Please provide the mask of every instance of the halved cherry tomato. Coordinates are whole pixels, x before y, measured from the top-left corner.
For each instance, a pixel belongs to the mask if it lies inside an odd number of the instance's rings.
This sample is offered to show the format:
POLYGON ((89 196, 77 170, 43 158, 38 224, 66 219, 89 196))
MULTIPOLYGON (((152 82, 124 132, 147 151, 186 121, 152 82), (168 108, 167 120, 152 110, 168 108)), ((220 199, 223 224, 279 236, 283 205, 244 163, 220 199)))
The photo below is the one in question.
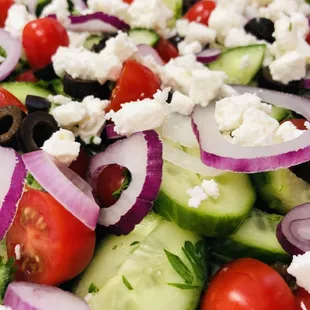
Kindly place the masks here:
POLYGON ((206 25, 208 25, 209 18, 211 13, 215 8, 217 4, 213 1, 206 0, 202 0, 197 3, 188 10, 188 12, 183 16, 191 22, 195 21, 196 22, 206 25))
POLYGON ((106 208, 112 206, 119 198, 116 192, 120 190, 126 179, 126 173, 127 169, 116 164, 111 164, 104 168, 100 174, 97 183, 97 196, 101 206, 106 208))
POLYGON ((306 119, 289 119, 291 120, 286 120, 280 123, 282 124, 286 122, 290 122, 295 125, 297 129, 303 130, 307 130, 307 127, 305 125, 306 119))
POLYGON ((135 0, 123 0, 123 2, 130 4, 135 0))
POLYGON ((307 291, 302 288, 298 288, 296 292, 295 291, 295 296, 297 304, 297 310, 310 310, 310 295, 307 291))
POLYGON ((170 59, 178 57, 179 55, 177 48, 171 43, 168 40, 164 39, 161 38, 156 45, 155 48, 160 56, 164 62, 168 63, 170 59))
POLYGON ((152 98, 153 96, 160 87, 160 80, 151 70, 144 66, 133 60, 128 60, 125 64, 122 71, 119 79, 114 89, 112 94, 111 103, 106 111, 114 110, 115 112, 121 109, 121 104, 133 101, 141 100, 147 98, 152 98))
POLYGON ((310 44, 310 31, 309 31, 306 38, 307 43, 310 44))
POLYGON ((29 71, 26 71, 18 75, 15 80, 21 82, 30 82, 34 83, 38 82, 37 78, 34 75, 32 70, 27 70, 29 71))
POLYGON ((80 152, 78 158, 74 161, 73 161, 69 167, 70 168, 75 172, 82 178, 84 179, 86 176, 86 175, 90 160, 90 157, 88 153, 82 148, 81 147, 80 152))
POLYGON ((7 105, 12 105, 17 107, 23 111, 26 112, 26 109, 22 102, 11 93, 3 88, 0 87, 0 107, 9 106, 7 105))
POLYGON ((12 0, 1 0, 0 3, 0 28, 3 27, 4 27, 6 18, 7 18, 9 8, 13 5, 14 1, 12 0))
POLYGON ((203 298, 201 306, 201 310, 282 310, 296 310, 295 298, 284 280, 277 272, 267 265, 257 260, 248 258, 244 258, 233 261, 222 268, 214 277, 211 281, 210 285, 203 298))
POLYGON ((28 23, 24 28, 22 36, 23 47, 24 47, 27 58, 32 68, 37 69, 44 67, 50 63, 52 57, 55 53, 59 46, 69 46, 69 38, 65 28, 55 19, 51 18, 40 18, 42 19, 37 19, 28 23))
POLYGON ((16 264, 17 268, 16 279, 19 280, 44 284, 57 285, 71 279, 81 273, 89 263, 93 255, 95 244, 95 233, 88 228, 61 205, 48 193, 32 189, 25 192, 20 200, 17 213, 13 223, 6 237, 7 249, 9 257, 15 258, 15 248, 18 243, 21 247, 21 255, 20 259, 16 259, 16 264))

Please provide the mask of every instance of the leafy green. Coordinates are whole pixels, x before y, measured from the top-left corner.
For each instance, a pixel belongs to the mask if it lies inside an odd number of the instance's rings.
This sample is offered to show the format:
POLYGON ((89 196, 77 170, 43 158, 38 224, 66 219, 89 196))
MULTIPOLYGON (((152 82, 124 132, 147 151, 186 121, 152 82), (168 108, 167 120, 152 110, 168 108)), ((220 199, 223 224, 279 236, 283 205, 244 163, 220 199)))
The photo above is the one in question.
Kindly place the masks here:
POLYGON ((0 257, 0 303, 1 305, 2 301, 3 298, 8 285, 13 279, 14 274, 16 270, 15 266, 14 265, 14 261, 13 259, 9 259, 7 263, 4 263, 3 261, 3 257, 0 257))
POLYGON ((166 283, 170 286, 172 286, 183 290, 194 289, 200 288, 200 286, 190 285, 190 284, 174 283, 166 283))
POLYGON ((117 248, 117 245, 116 245, 111 249, 114 250, 117 248))
POLYGON ((98 292, 99 292, 99 290, 97 286, 93 283, 91 283, 88 289, 88 292, 94 294, 98 292))
POLYGON ((123 191, 127 189, 131 181, 131 175, 128 169, 125 169, 122 174, 125 178, 120 188, 113 192, 113 196, 118 199, 121 195, 123 191))
POLYGON ((43 188, 33 176, 32 174, 28 172, 27 176, 26 177, 26 184, 30 187, 37 190, 44 191, 44 189, 43 188))
POLYGON ((136 245, 140 243, 139 241, 135 241, 131 243, 130 246, 132 246, 136 245))
POLYGON ((129 290, 133 290, 133 287, 132 286, 126 277, 123 275, 122 278, 124 284, 128 289, 129 290))

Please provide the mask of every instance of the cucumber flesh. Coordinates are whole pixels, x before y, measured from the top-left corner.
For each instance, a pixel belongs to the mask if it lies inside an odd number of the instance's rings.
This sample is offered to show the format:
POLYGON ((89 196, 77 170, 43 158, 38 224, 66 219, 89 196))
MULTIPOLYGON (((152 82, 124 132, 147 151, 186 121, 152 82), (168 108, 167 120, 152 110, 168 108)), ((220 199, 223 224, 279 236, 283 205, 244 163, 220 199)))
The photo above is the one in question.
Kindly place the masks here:
POLYGON ((202 202, 198 208, 192 208, 188 206, 189 195, 185 192, 190 188, 201 185, 203 179, 199 175, 176 166, 168 162, 164 162, 162 183, 159 195, 157 199, 154 203, 155 211, 166 219, 177 223, 181 228, 207 236, 213 237, 218 236, 225 236, 234 232, 240 225, 252 208, 256 198, 255 192, 247 175, 242 174, 226 173, 213 179, 218 183, 220 190, 220 195, 217 200, 210 198, 202 202))
POLYGON ((34 83, 28 82, 5 82, 0 84, 0 86, 10 92, 16 97, 23 103, 25 104, 25 102, 27 95, 34 95, 46 98, 51 94, 51 92, 40 86, 34 83))
POLYGON ((237 232, 225 238, 219 238, 215 239, 211 248, 213 252, 222 255, 227 255, 232 258, 252 257, 263 261, 267 263, 273 263, 277 261, 285 262, 289 262, 291 258, 282 248, 276 237, 276 228, 283 217, 280 215, 270 214, 254 208, 247 219, 241 225, 237 232))
POLYGON ((237 47, 229 50, 225 52, 214 62, 209 65, 209 70, 222 71, 226 73, 228 77, 227 84, 236 84, 247 85, 251 81, 261 68, 264 56, 266 46, 263 43, 258 45, 253 45, 241 47, 237 47), (243 67, 243 57, 248 57, 247 66, 243 67))
POLYGON ((160 38, 158 34, 153 30, 142 28, 134 28, 130 30, 128 34, 131 39, 138 45, 140 44, 144 44, 152 46, 155 46, 157 42, 158 42, 160 38))
POLYGON ((272 211, 281 214, 285 214, 289 211, 296 206, 310 201, 310 184, 299 178, 292 172, 288 169, 278 169, 278 170, 267 172, 255 174, 252 175, 252 179, 257 189, 257 191, 260 197, 269 207, 272 211))
POLYGON ((271 111, 270 116, 277 120, 279 122, 283 121, 285 119, 290 116, 291 113, 292 112, 284 108, 280 107, 272 106, 272 107, 271 111))
POLYGON ((174 24, 175 20, 176 20, 182 17, 183 1, 184 0, 163 0, 163 1, 166 5, 173 13, 174 14, 173 23, 171 24, 174 24))

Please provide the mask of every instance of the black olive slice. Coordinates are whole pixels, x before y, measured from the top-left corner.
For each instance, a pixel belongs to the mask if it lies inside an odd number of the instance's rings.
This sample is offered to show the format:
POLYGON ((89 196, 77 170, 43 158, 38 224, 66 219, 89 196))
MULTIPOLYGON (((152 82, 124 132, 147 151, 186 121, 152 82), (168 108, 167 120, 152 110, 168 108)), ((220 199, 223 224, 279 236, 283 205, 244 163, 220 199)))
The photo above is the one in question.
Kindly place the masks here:
POLYGON ((171 37, 168 39, 170 43, 174 45, 175 47, 179 46, 177 45, 184 40, 184 38, 180 36, 178 34, 174 35, 173 37, 171 37))
POLYGON ((98 81, 90 80, 75 79, 70 76, 70 75, 66 73, 64 77, 63 85, 64 87, 64 92, 70 96, 74 98, 81 99, 85 98, 87 96, 92 95, 98 98, 102 99, 106 99, 110 98, 111 92, 109 85, 109 82, 104 83, 106 84, 101 85, 98 81))
POLYGON ((59 129, 57 123, 53 117, 53 116, 48 113, 40 111, 36 111, 28 115, 22 122, 20 128, 19 126, 18 135, 19 141, 21 145, 24 152, 30 152, 38 150, 43 146, 44 142, 50 138, 53 133, 59 129))
POLYGON ((192 6, 196 4, 199 0, 183 0, 183 7, 182 9, 184 15, 192 6))
POLYGON ((42 97, 33 95, 27 95, 25 103, 28 113, 32 113, 38 111, 48 112, 51 106, 51 103, 46 99, 42 97))
POLYGON ((270 43, 274 43, 275 39, 272 35, 275 29, 274 27, 274 23, 270 20, 265 18, 253 18, 245 25, 244 29, 249 33, 255 36, 256 38, 260 40, 264 40, 270 43))
POLYGON ((99 42, 99 43, 93 45, 92 49, 91 50, 92 52, 99 53, 106 47, 106 41, 113 37, 114 37, 118 34, 116 33, 107 33, 99 42))
POLYGON ((37 79, 46 81, 50 81, 58 78, 54 70, 52 62, 46 66, 42 68, 35 71, 34 70, 34 75, 37 79))
POLYGON ((1 108, 0 109, 0 145, 5 146, 15 146, 16 142, 16 138, 17 132, 20 126, 22 121, 25 114, 18 108, 14 106, 6 106, 1 108))

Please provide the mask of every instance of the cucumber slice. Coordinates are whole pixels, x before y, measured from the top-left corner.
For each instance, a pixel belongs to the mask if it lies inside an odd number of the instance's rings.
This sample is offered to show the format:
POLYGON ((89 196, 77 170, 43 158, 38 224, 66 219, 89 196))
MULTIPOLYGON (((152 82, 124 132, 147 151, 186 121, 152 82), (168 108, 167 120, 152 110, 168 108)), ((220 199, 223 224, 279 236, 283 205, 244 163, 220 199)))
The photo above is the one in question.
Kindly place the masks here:
POLYGON ((175 21, 176 20, 182 17, 183 0, 163 0, 163 1, 166 5, 174 14, 173 25, 175 21))
POLYGON ((134 28, 130 30, 128 34, 131 39, 138 45, 140 44, 144 44, 152 46, 155 46, 157 42, 158 42, 160 38, 158 34, 153 30, 148 29, 144 28, 134 28))
POLYGON ((273 106, 271 111, 270 116, 274 118, 279 122, 280 122, 285 119, 289 117, 291 113, 291 111, 284 108, 273 106))
POLYGON ((85 42, 84 45, 85 48, 90 50, 92 49, 94 45, 98 44, 102 40, 104 36, 92 35, 88 37, 85 42))
POLYGON ((225 52, 214 62, 209 65, 209 69, 216 71, 223 71, 227 74, 228 78, 227 83, 232 84, 238 84, 245 85, 249 83, 254 77, 261 68, 263 60, 266 47, 263 43, 258 45, 253 45, 242 47, 237 47, 229 50, 225 52), (242 64, 244 56, 248 56, 248 65, 244 68, 242 64))
MULTIPOLYGON (((207 280, 206 267, 206 246, 200 236, 178 228, 175 224, 162 220, 141 243, 137 245, 135 250, 130 253, 124 263, 120 265, 116 275, 107 279, 102 288, 89 299, 89 303, 92 310, 100 310, 104 309, 149 310, 167 309, 172 310, 190 310, 195 309, 198 305, 201 292, 203 288, 199 279, 203 278, 207 280), (171 261, 169 261, 165 250, 171 253, 172 261, 176 262, 176 256, 178 256, 186 266, 186 276, 191 284, 186 285, 183 277, 174 268, 179 270, 178 266, 173 267, 171 261), (167 284, 174 283, 180 284, 180 288, 167 284), (197 249, 200 256, 193 255, 197 249), (195 257, 196 261, 192 261, 193 265, 189 262, 195 257), (189 288, 190 285, 195 287, 189 288)), ((106 264, 102 264, 98 265, 98 261, 92 261, 90 267, 94 268, 97 272, 106 278, 105 274, 110 272, 110 265, 113 261, 111 255, 111 249, 106 249, 105 244, 105 239, 102 244, 98 249, 96 256, 110 257, 106 264)), ((124 237, 110 236, 120 242, 124 237)), ((98 287, 94 279, 88 279, 93 283, 98 287)), ((79 294, 77 294, 82 297, 86 297, 79 294)))
POLYGON ((218 183, 220 190, 220 194, 219 198, 215 200, 211 198, 202 202, 198 208, 194 208, 188 207, 188 201, 189 197, 186 191, 202 183, 202 178, 196 174, 176 166, 168 162, 164 162, 163 173, 163 178, 160 192, 158 197, 154 204, 155 211, 161 215, 167 220, 176 222, 179 227, 207 236, 225 236, 230 234, 235 231, 245 218, 253 206, 256 197, 255 192, 247 175, 230 173, 224 174, 213 179, 218 183))
POLYGON ((291 258, 282 248, 276 237, 276 229, 282 218, 282 215, 270 214, 257 209, 253 209, 250 214, 250 215, 241 225, 237 232, 226 238, 221 238, 215 239, 211 248, 213 252, 222 255, 227 255, 233 258, 252 257, 263 261, 267 263, 273 263, 277 261, 285 262, 289 262, 291 258))
POLYGON ((33 95, 40 96, 46 98, 51 94, 51 92, 34 83, 28 82, 5 82, 0 84, 0 86, 10 92, 15 96, 23 103, 25 103, 26 96, 29 95, 33 95))
POLYGON ((288 169, 281 169, 273 171, 267 172, 252 175, 252 179, 257 188, 258 193, 261 199, 276 213, 285 214, 289 211, 296 206, 310 201, 310 184, 299 178, 292 172, 288 169))

